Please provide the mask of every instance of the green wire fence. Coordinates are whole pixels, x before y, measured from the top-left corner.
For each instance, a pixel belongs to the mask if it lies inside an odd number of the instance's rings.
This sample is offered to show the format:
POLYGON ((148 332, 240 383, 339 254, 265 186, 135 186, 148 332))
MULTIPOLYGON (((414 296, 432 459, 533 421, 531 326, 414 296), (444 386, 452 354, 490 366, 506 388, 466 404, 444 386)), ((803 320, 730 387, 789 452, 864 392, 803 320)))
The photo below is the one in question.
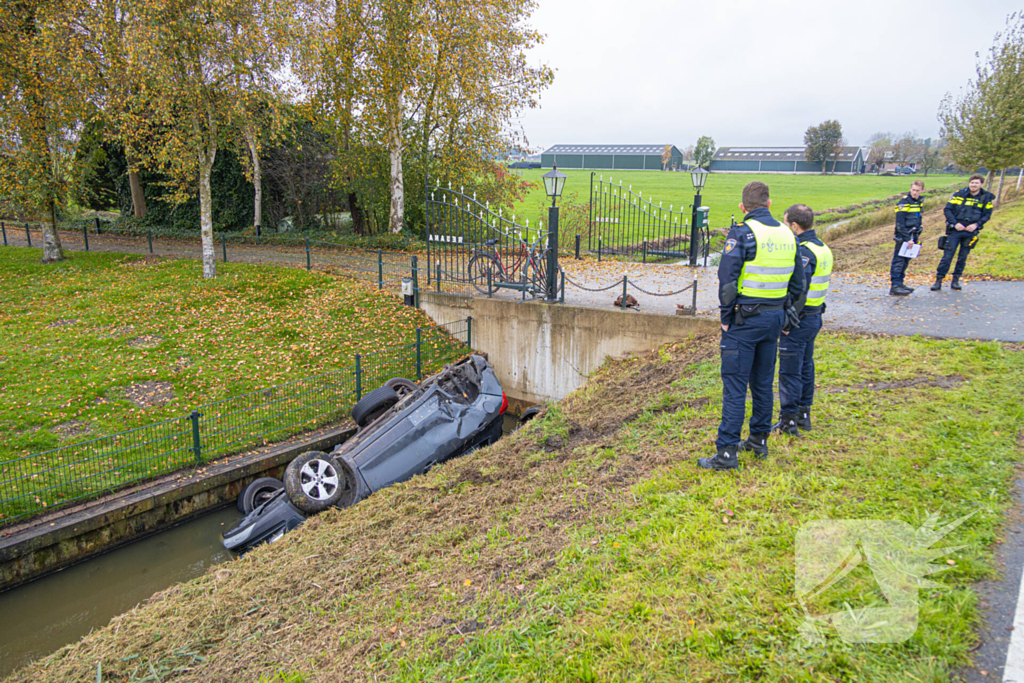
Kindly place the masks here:
POLYGON ((416 330, 416 342, 368 354, 355 354, 352 366, 195 407, 188 415, 4 462, 0 468, 0 525, 100 495, 105 492, 265 444, 318 427, 347 420, 352 407, 365 394, 397 376, 421 380, 468 353, 472 340, 472 318, 416 330))

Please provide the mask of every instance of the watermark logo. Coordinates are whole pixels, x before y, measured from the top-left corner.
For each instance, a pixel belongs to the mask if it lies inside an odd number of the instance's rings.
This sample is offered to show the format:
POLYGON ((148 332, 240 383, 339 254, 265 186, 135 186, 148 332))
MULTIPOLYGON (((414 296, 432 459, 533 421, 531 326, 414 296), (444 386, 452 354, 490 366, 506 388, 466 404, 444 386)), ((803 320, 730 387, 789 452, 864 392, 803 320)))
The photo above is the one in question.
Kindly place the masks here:
POLYGON ((965 546, 946 547, 935 549, 931 547, 977 512, 977 510, 942 527, 938 526, 938 513, 932 513, 918 529, 898 520, 815 520, 802 525, 796 536, 796 594, 805 617, 799 631, 806 640, 818 643, 824 642, 823 631, 830 623, 846 643, 898 643, 908 640, 918 628, 919 588, 942 586, 925 578, 950 567, 930 562, 965 546), (812 615, 816 599, 859 568, 863 569, 855 576, 872 578, 883 605, 855 608, 847 603, 841 611, 812 615))

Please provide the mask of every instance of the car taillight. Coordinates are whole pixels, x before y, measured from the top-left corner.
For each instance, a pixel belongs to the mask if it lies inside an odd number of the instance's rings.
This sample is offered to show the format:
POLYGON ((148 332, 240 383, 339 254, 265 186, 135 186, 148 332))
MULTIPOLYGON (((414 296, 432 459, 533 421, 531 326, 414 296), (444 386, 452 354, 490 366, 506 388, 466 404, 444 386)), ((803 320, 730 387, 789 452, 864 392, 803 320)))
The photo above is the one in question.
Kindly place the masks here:
POLYGON ((506 395, 503 390, 502 401, 499 411, 499 415, 504 415, 507 410, 508 406, 508 400, 506 395))

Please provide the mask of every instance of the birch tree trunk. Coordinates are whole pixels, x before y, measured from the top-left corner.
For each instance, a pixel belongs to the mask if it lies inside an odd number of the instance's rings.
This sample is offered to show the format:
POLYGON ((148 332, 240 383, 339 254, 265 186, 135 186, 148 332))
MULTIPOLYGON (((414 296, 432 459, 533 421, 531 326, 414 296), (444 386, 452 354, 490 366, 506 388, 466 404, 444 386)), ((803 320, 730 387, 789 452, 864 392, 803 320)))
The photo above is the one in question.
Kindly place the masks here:
POLYGON ((133 208, 133 214, 135 218, 140 219, 144 217, 147 209, 143 187, 138 173, 132 169, 136 161, 133 155, 129 155, 127 160, 129 165, 128 175, 129 177, 129 185, 133 208))
POLYGON ((212 208, 211 173, 217 150, 216 146, 211 144, 202 148, 199 152, 199 185, 203 276, 208 279, 216 277, 216 263, 212 229, 212 208))
POLYGON ((1017 181, 1016 190, 1020 191, 1022 183, 1022 180, 1024 180, 1024 164, 1023 164, 1017 181))
POLYGON ((403 147, 402 132, 403 110, 403 99, 400 92, 389 122, 390 182, 390 190, 391 198, 389 220, 389 228, 391 233, 398 233, 402 231, 404 218, 404 188, 402 159, 403 147))
POLYGON ((256 234, 259 235, 261 231, 262 199, 262 190, 261 173, 260 156, 256 141, 255 133, 251 126, 246 126, 244 130, 244 134, 250 150, 252 159, 253 169, 254 201, 254 226, 256 234))
POLYGON ((56 229, 57 224, 56 219, 56 202, 52 197, 49 203, 51 222, 50 224, 42 223, 41 228, 43 240, 43 252, 42 263, 50 263, 62 261, 66 258, 63 253, 61 241, 56 229))
POLYGON ((994 206, 1000 206, 1002 198, 1005 179, 1006 172, 1004 168, 1000 174, 1000 178, 998 190, 996 194, 994 206))

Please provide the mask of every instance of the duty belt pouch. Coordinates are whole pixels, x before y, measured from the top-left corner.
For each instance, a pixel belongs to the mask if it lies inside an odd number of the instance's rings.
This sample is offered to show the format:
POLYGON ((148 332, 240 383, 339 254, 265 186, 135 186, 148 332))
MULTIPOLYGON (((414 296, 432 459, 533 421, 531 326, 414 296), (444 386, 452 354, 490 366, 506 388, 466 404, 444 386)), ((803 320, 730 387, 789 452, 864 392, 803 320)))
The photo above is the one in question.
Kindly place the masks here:
POLYGON ((946 235, 943 235, 938 238, 938 249, 943 252, 946 246, 947 238, 946 235))
POLYGON ((740 304, 737 308, 741 311, 743 319, 747 319, 759 315, 761 311, 760 308, 760 304, 740 304))

